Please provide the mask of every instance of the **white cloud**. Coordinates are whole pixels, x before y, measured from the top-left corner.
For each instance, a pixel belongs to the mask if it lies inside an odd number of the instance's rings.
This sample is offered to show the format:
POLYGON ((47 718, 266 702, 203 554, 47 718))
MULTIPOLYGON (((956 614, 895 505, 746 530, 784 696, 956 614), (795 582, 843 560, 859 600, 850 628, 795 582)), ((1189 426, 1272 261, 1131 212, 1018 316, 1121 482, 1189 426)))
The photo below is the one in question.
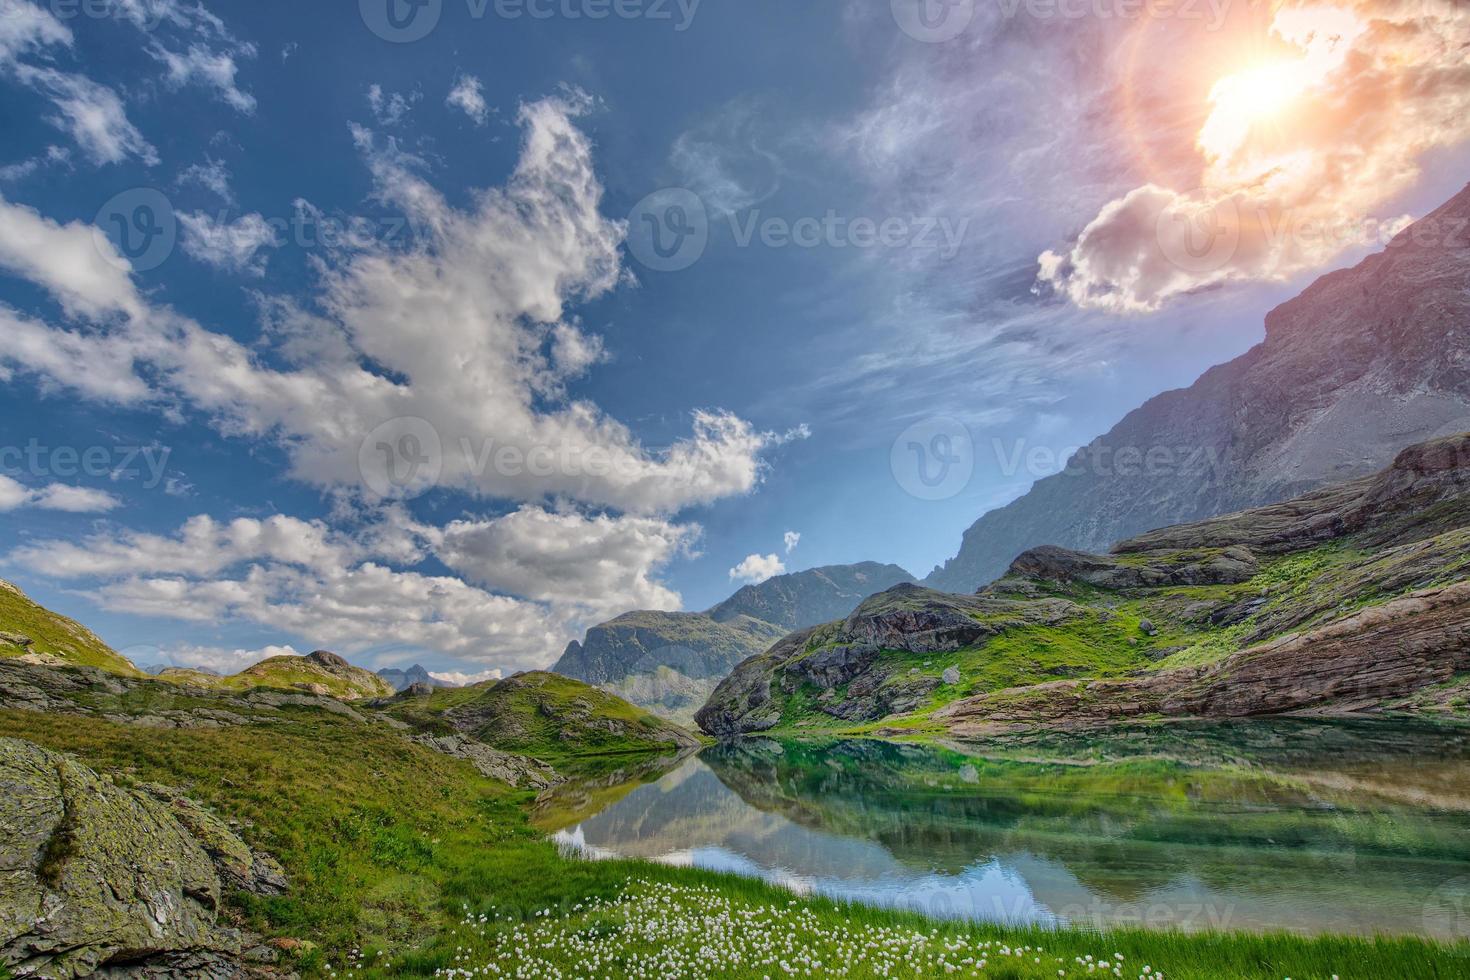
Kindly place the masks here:
POLYGON ((113 90, 80 75, 62 72, 53 68, 18 64, 13 67, 14 76, 50 99, 57 112, 48 120, 57 128, 69 133, 93 162, 99 164, 119 163, 132 155, 149 165, 157 164, 159 159, 154 148, 129 120, 121 100, 113 90))
POLYGON ((1383 246, 1407 221, 1402 215, 1377 219, 1377 208, 1415 182, 1425 153, 1470 138, 1470 19, 1449 0, 1394 5, 1377 0, 1343 0, 1339 4, 1283 3, 1273 8, 1272 39, 1281 56, 1222 77, 1210 90, 1208 112, 1197 132, 1194 147, 1203 165, 1200 187, 1189 191, 1147 183, 1107 203, 1068 249, 1042 253, 1040 279, 1079 306, 1119 313, 1151 312, 1181 294, 1232 281, 1276 281, 1322 265, 1350 246, 1383 246))
POLYGON ((484 99, 482 82, 475 76, 462 74, 458 79, 446 98, 447 105, 461 110, 479 126, 483 126, 487 121, 491 110, 484 99))
POLYGON ((421 99, 423 93, 416 91, 406 96, 401 93, 385 93, 380 85, 374 84, 369 87, 367 96, 370 108, 379 125, 391 126, 396 125, 407 115, 413 104, 421 99))
MULTIPOLYGON (((197 516, 170 535, 120 529, 74 541, 31 542, 10 557, 44 574, 85 583, 88 594, 105 609, 205 623, 243 620, 350 653, 390 646, 430 651, 489 668, 543 667, 589 622, 635 607, 678 608, 679 596, 659 580, 661 569, 688 550, 700 531, 669 517, 684 508, 752 490, 762 477, 762 450, 803 433, 765 434, 725 411, 693 410, 693 433, 666 446, 647 446, 593 403, 567 396, 567 385, 605 358, 603 342, 567 313, 567 305, 602 295, 625 279, 619 256, 624 224, 604 218, 590 143, 572 121, 587 103, 570 95, 524 106, 521 160, 506 185, 477 193, 468 209, 453 207, 426 181, 427 165, 363 129, 355 133, 383 202, 409 215, 419 235, 412 241, 324 251, 316 294, 302 299, 261 297, 265 326, 260 343, 242 343, 144 297, 107 239, 81 223, 63 225, 0 199, 0 267, 47 290, 75 325, 51 326, 0 306, 0 370, 22 370, 88 399, 197 411, 231 438, 262 440, 285 449, 293 475, 331 493, 340 527, 283 516, 222 521, 197 516), (401 418, 423 419, 441 450, 439 487, 521 504, 506 515, 428 528, 380 502, 363 478, 374 476, 373 440, 395 446, 401 418), (473 581, 418 568, 431 553, 473 581), (359 516, 376 506, 379 515, 365 527, 359 516)), ((196 237, 185 217, 185 248, 196 237)))
POLYGON ((243 562, 268 561, 321 570, 339 568, 364 555, 362 546, 330 531, 326 524, 279 515, 264 519, 241 518, 221 523, 205 514, 188 519, 174 536, 129 531, 95 534, 77 542, 51 541, 23 546, 12 553, 13 559, 41 573, 59 578, 118 577, 130 574, 149 575, 182 575, 202 577, 216 576, 243 562))
POLYGON ((0 512, 26 508, 32 508, 73 513, 104 513, 122 506, 122 500, 109 493, 95 489, 54 483, 37 489, 28 488, 9 477, 0 474, 0 512))
POLYGON ((234 195, 230 185, 230 172, 224 161, 206 157, 206 163, 192 165, 181 172, 177 181, 179 185, 196 184, 209 190, 227 203, 234 203, 234 195))
POLYGON ((0 269, 38 284, 57 298, 69 316, 99 319, 118 312, 133 317, 141 315, 145 307, 130 278, 128 264, 94 227, 77 221, 62 226, 26 206, 10 203, 0 196, 0 269))
MULTIPOLYGON (((128 531, 93 534, 80 542, 36 541, 10 553, 6 559, 53 578, 94 582, 85 593, 103 609, 199 623, 248 622, 304 638, 308 644, 354 654, 386 645, 407 646, 469 661, 516 669, 545 666, 582 623, 547 605, 487 592, 456 578, 395 569, 386 562, 421 558, 405 554, 393 534, 369 527, 351 535, 331 531, 323 524, 282 516, 221 522, 198 515, 170 536, 128 531)), ((402 519, 389 512, 384 520, 402 519)))
POLYGON ((798 546, 802 536, 800 532, 788 531, 783 536, 785 551, 789 555, 795 551, 798 546))
POLYGON ((736 566, 729 570, 730 581, 737 581, 749 584, 758 584, 786 572, 786 568, 780 557, 774 554, 763 555, 751 554, 745 558, 736 566))
POLYGON ((8 0, 0 14, 0 69, 17 57, 54 45, 71 47, 74 39, 71 31, 50 12, 23 0, 8 0))
POLYGON ((264 275, 267 257, 261 250, 274 246, 277 237, 275 231, 262 215, 255 213, 246 214, 232 221, 226 219, 223 215, 211 216, 203 212, 178 212, 177 217, 182 234, 181 243, 184 251, 196 260, 223 270, 256 276, 264 275))
POLYGON ((219 99, 243 114, 254 114, 257 104, 257 98, 237 85, 238 66, 236 56, 253 57, 256 49, 251 45, 235 44, 230 51, 215 50, 204 44, 193 43, 184 51, 172 50, 156 40, 148 49, 149 53, 166 68, 166 82, 175 90, 195 82, 213 90, 219 99))
POLYGON ((59 226, 15 205, 0 209, 0 239, 7 222, 42 239, 8 260, 14 270, 48 289, 80 314, 122 311, 127 319, 88 333, 43 332, 23 346, 0 335, 0 358, 94 396, 115 396, 121 387, 114 377, 102 388, 82 368, 101 361, 151 367, 136 384, 194 405, 229 435, 277 438, 290 454, 293 475, 321 487, 367 492, 390 461, 360 451, 376 428, 402 418, 426 419, 443 451, 439 486, 527 502, 561 497, 595 507, 650 513, 668 511, 752 490, 762 475, 761 451, 774 440, 728 412, 695 410, 692 435, 663 448, 644 447, 627 428, 587 401, 568 400, 564 386, 600 356, 601 341, 564 317, 566 303, 605 294, 621 280, 619 246, 626 228, 598 213, 603 191, 592 167, 590 143, 571 121, 581 103, 550 99, 522 107, 525 138, 520 162, 507 187, 481 193, 471 211, 455 210, 419 174, 415 160, 358 132, 382 198, 407 212, 424 240, 409 249, 368 246, 324 263, 314 311, 287 302, 274 305, 273 336, 290 337, 285 369, 266 368, 252 349, 173 312, 144 304, 123 269, 128 267, 104 241, 90 257, 82 254, 84 226, 59 226), (51 239, 76 251, 87 279, 52 257, 51 239))
POLYGON ((476 584, 566 608, 585 608, 587 619, 605 619, 631 609, 678 610, 682 603, 679 595, 651 577, 675 557, 686 552, 699 533, 698 526, 680 526, 655 518, 599 516, 589 518, 573 513, 553 513, 539 507, 523 507, 513 513, 490 520, 453 522, 443 529, 436 542, 435 553, 445 564, 476 584))
POLYGON ((199 669, 227 676, 238 673, 265 660, 277 657, 298 657, 303 655, 290 645, 272 645, 257 649, 233 649, 185 644, 160 650, 158 661, 168 666, 199 669))
POLYGON ((503 678, 503 672, 497 668, 472 674, 456 671, 430 671, 428 675, 438 681, 462 687, 503 678))

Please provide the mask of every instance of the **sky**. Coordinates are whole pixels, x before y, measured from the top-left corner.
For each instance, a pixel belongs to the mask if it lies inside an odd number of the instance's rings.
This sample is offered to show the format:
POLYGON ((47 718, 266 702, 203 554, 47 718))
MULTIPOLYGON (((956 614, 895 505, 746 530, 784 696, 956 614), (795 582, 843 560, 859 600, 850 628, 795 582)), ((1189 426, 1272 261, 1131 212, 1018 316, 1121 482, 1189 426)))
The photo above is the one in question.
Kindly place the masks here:
POLYGON ((956 552, 964 528, 1050 472, 1137 405, 1261 341, 1264 314, 1327 270, 1356 262, 1462 187, 1470 171, 1470 12, 1452 0, 1336 0, 1323 4, 1221 0, 827 0, 370 0, 338 5, 131 0, 0 0, 0 574, 140 662, 237 670, 267 655, 331 648, 373 669, 419 662, 457 681, 546 666, 590 625, 635 608, 704 610, 744 583, 824 564, 885 560, 922 576, 956 552))

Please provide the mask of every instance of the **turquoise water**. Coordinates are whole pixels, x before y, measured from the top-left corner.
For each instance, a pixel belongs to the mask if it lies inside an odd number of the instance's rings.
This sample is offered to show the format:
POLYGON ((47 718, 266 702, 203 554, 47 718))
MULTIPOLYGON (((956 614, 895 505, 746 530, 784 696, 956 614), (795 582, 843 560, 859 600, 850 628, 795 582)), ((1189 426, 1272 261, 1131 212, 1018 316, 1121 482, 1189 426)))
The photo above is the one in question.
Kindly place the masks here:
POLYGON ((1235 725, 1181 726, 942 747, 860 741, 749 740, 718 745, 695 756, 558 788, 541 799, 537 820, 567 848, 588 857, 625 856, 757 876, 797 891, 921 911, 937 916, 1017 923, 1143 925, 1156 928, 1419 934, 1447 938, 1470 938, 1470 731, 1374 723, 1259 722, 1235 725))

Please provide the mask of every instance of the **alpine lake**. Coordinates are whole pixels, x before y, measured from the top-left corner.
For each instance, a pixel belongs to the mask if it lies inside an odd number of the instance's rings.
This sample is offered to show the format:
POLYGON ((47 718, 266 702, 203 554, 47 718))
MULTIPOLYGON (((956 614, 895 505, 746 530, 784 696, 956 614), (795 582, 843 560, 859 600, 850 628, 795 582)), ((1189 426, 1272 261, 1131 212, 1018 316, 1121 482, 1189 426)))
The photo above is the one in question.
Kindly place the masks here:
POLYGON ((554 787, 537 801, 534 823, 571 853, 590 859, 627 857, 743 874, 780 884, 795 892, 922 912, 934 917, 1015 924, 1225 931, 1413 935, 1449 940, 1470 938, 1470 729, 1367 721, 1277 720, 1139 727, 1086 733, 1013 736, 975 745, 829 739, 752 738, 713 745, 695 754, 642 761, 554 787))

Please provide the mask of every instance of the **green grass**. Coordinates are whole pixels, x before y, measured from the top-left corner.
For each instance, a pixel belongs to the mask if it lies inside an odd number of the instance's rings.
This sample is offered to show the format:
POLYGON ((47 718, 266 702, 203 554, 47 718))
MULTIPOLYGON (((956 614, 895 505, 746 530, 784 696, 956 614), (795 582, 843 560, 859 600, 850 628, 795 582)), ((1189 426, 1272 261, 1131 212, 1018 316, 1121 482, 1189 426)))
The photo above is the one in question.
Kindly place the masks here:
POLYGON ((389 713, 422 730, 443 734, 470 725, 475 738, 501 750, 527 755, 557 766, 570 760, 581 763, 597 757, 666 750, 690 736, 666 720, 586 683, 547 672, 530 672, 470 688, 439 690, 428 696, 402 699, 388 708, 389 713))
POLYGON ((97 668, 128 676, 141 676, 137 669, 88 630, 71 620, 41 607, 8 583, 0 581, 0 631, 25 635, 34 641, 29 647, 13 645, 0 640, 0 657, 18 657, 30 653, 53 656, 72 664, 97 668))
MULTIPOLYGON (((657 865, 569 860, 532 828, 526 816, 532 798, 478 776, 469 766, 407 743, 392 732, 301 709, 291 721, 267 727, 159 731, 76 717, 0 710, 0 733, 76 754, 94 768, 181 787, 193 797, 242 822, 250 842, 275 854, 288 869, 294 888, 281 898, 232 897, 234 911, 256 931, 312 941, 321 949, 294 965, 311 978, 348 965, 348 950, 361 949, 369 965, 357 971, 359 977, 427 976, 451 966, 488 961, 509 944, 526 955, 523 939, 537 923, 553 948, 534 951, 567 972, 577 969, 578 950, 599 937, 614 937, 626 956, 680 948, 693 938, 629 932, 647 911, 639 902, 610 905, 631 888, 635 897, 661 884, 710 890, 699 898, 700 909, 727 903, 734 913, 756 922, 798 909, 805 953, 835 963, 856 930, 903 929, 935 937, 1043 946, 1052 957, 1122 952, 1130 964, 1150 964, 1170 977, 1462 976, 1469 960, 1453 958, 1448 948, 1415 940, 1306 939, 1287 936, 1187 936, 1145 932, 1048 931, 931 923, 916 916, 793 897, 755 881, 657 865), (465 910, 488 918, 485 927, 462 925, 465 910)), ((1017 961, 996 976, 1055 976, 1057 966, 1017 961)), ((578 971, 611 977, 628 976, 626 960, 578 971)), ((744 969, 715 976, 759 976, 770 968, 744 969)))

